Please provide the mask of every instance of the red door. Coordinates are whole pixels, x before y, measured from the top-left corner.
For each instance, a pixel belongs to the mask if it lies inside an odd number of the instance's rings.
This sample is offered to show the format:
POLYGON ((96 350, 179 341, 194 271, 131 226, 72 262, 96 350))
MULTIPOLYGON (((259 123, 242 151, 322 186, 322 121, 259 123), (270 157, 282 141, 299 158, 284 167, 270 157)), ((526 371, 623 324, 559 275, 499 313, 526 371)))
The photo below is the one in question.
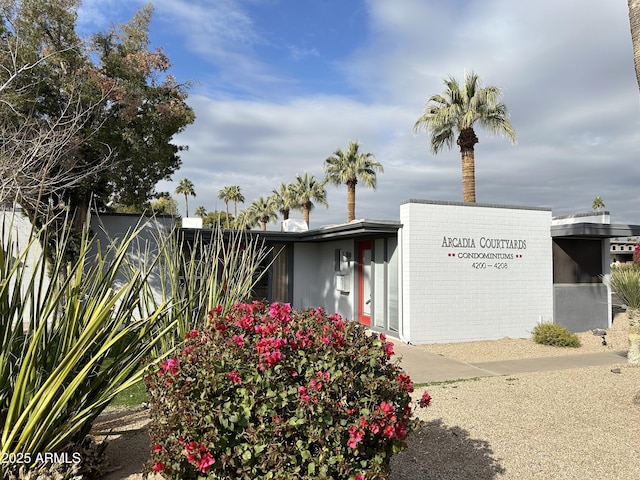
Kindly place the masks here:
POLYGON ((367 326, 371 326, 372 300, 371 265, 371 241, 363 241, 359 243, 358 274, 358 290, 359 322, 367 326))

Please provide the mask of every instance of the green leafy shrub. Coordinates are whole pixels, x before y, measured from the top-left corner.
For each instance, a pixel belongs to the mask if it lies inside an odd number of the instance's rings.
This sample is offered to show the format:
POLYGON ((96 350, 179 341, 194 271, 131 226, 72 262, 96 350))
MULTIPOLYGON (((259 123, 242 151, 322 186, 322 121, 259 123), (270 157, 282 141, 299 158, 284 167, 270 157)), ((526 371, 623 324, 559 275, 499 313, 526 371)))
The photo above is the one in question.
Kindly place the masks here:
MULTIPOLYGON (((322 309, 292 312, 288 304, 254 304, 236 304, 227 315, 218 307, 209 313, 210 324, 203 330, 190 332, 185 343, 174 356, 148 371, 145 378, 150 397, 151 458, 147 468, 174 479, 296 479, 303 478, 359 480, 384 477, 392 454, 404 448, 406 435, 416 426, 411 405, 412 381, 393 360, 393 345, 382 335, 368 334, 362 325, 345 321, 338 315, 327 315, 322 309)), ((431 397, 425 392, 419 406, 428 406, 431 397)))
POLYGON ((163 336, 174 327, 168 318, 168 306, 162 302, 143 314, 139 310, 140 297, 145 295, 150 269, 139 269, 125 282, 117 282, 118 272, 129 267, 125 253, 136 237, 136 231, 104 250, 104 256, 93 256, 88 230, 83 231, 73 260, 67 257, 69 242, 76 242, 69 227, 56 232, 55 242, 51 241, 49 224, 34 232, 27 244, 18 249, 18 242, 14 237, 14 223, 27 221, 17 216, 4 224, 0 258, 0 425, 1 429, 0 454, 2 458, 21 459, 20 463, 0 462, 0 473, 5 477, 18 467, 27 469, 37 461, 38 455, 48 452, 78 452, 95 419, 116 395, 141 378, 147 364, 142 363, 163 336))
POLYGON ((580 347, 580 341, 576 334, 572 333, 566 328, 556 324, 548 323, 540 323, 533 329, 533 338, 535 343, 559 347, 580 347))
POLYGON ((634 264, 620 264, 611 269, 611 273, 609 279, 603 279, 604 282, 609 284, 610 288, 614 291, 620 300, 630 309, 640 309, 640 265, 634 264))

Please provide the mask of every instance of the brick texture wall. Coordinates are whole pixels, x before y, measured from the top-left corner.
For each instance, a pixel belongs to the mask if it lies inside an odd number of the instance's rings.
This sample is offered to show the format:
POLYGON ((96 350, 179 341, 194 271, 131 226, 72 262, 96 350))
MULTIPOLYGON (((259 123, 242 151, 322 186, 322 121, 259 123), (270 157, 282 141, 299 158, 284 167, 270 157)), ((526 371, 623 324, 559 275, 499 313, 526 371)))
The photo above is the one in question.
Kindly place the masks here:
POLYGON ((496 339, 506 336, 516 338, 528 336, 538 321, 552 321, 553 308, 552 261, 552 243, 550 235, 551 211, 546 209, 510 207, 495 205, 432 202, 412 200, 401 204, 400 217, 403 227, 401 232, 403 301, 401 315, 403 336, 413 343, 441 343, 496 339))

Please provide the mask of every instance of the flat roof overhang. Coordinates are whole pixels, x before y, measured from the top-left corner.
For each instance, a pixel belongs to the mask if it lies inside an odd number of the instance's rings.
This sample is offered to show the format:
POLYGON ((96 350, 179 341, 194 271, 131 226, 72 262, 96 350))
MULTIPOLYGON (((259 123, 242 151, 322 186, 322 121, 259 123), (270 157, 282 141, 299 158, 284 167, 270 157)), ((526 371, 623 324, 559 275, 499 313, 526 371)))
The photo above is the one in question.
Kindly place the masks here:
POLYGON ((583 223, 577 223, 554 225, 551 226, 551 234, 552 238, 575 238, 598 239, 640 236, 640 225, 612 224, 607 224, 589 223, 585 222, 583 223))
MULTIPOLYGON (((383 236, 396 235, 402 224, 398 221, 376 220, 365 220, 352 221, 348 223, 328 226, 301 232, 264 231, 258 230, 247 230, 243 232, 250 237, 258 237, 270 242, 318 242, 345 239, 364 238, 370 238, 378 236, 383 236)), ((182 228, 181 231, 186 238, 193 238, 199 231, 201 235, 207 236, 211 236, 214 230, 210 229, 202 229, 182 228)), ((239 232, 233 230, 224 230, 225 236, 232 235, 239 232)))

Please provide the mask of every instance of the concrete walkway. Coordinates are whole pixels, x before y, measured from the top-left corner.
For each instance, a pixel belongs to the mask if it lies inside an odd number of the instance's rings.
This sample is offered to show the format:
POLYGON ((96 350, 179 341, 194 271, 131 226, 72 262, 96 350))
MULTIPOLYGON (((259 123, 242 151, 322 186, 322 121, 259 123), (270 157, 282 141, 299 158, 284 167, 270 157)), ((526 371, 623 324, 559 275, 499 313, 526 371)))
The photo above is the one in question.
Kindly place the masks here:
POLYGON ((559 370, 595 366, 622 364, 626 363, 626 351, 594 353, 512 360, 506 361, 484 362, 469 364, 450 359, 443 356, 427 352, 418 347, 405 344, 396 340, 392 340, 394 344, 394 353, 401 358, 400 365, 416 384, 448 381, 469 378, 506 375, 530 372, 559 370))

